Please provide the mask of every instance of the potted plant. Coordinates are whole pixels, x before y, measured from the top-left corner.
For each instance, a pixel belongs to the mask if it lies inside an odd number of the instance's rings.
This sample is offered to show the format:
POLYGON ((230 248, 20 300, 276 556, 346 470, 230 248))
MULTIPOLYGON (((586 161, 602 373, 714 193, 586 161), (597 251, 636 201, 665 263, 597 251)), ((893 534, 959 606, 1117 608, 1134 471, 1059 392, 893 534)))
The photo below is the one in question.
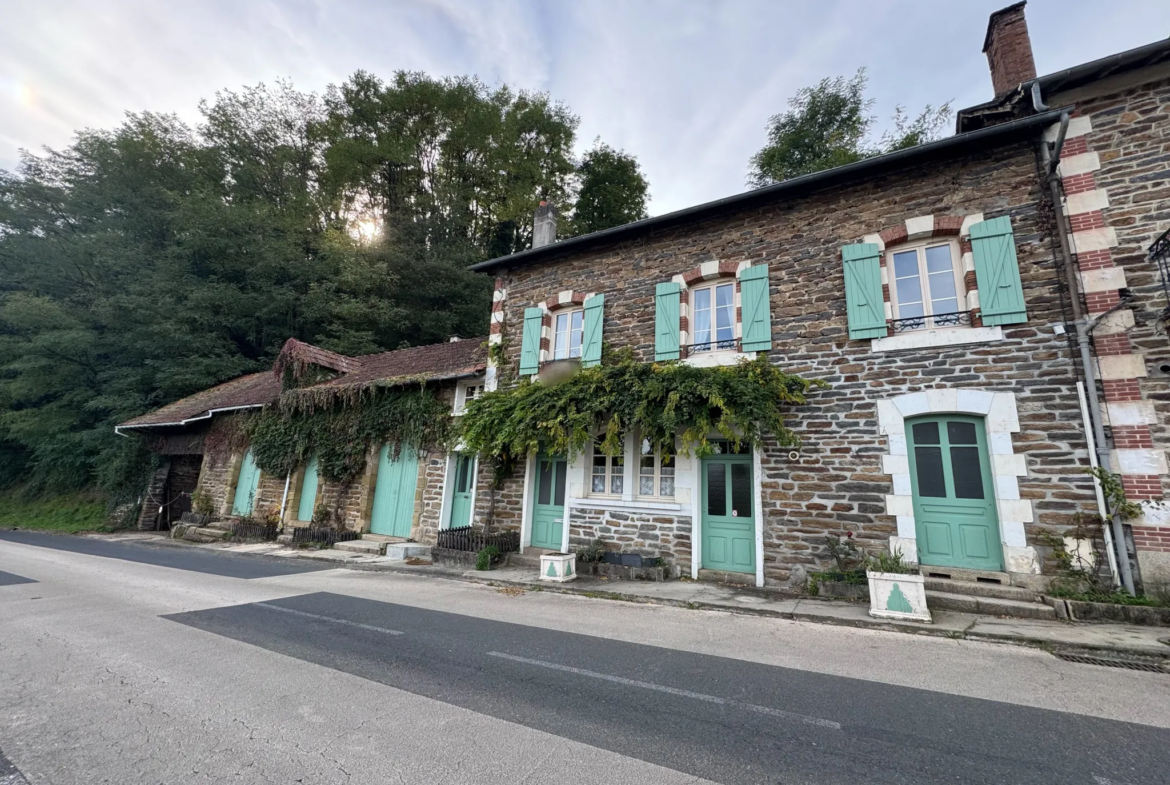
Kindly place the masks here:
POLYGON ((540 580, 554 582, 568 582, 577 578, 576 561, 576 554, 570 553, 549 553, 540 555, 540 580))
POLYGON ((916 564, 909 564, 904 561, 900 551, 896 550, 891 553, 882 552, 868 557, 866 574, 868 579, 871 608, 869 612, 872 617, 932 622, 932 618, 927 607, 924 580, 916 564))

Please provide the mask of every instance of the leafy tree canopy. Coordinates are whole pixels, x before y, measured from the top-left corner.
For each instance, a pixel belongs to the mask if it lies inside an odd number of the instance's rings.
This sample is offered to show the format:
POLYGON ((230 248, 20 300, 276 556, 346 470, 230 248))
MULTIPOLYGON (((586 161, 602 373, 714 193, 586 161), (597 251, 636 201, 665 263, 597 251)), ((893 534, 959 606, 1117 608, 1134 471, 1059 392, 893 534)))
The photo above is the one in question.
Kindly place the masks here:
POLYGON ((569 227, 571 235, 579 235, 606 229, 646 218, 649 185, 637 161, 633 156, 604 144, 599 139, 594 141, 594 147, 584 155, 577 169, 578 191, 574 211, 569 227))
POLYGON ((16 172, 0 171, 0 487, 14 482, 56 491, 95 484, 138 489, 145 458, 135 441, 114 436, 113 424, 246 372, 266 369, 289 336, 348 354, 368 353, 486 332, 491 280, 467 272, 468 264, 529 246, 532 212, 543 197, 570 214, 580 163, 573 157, 577 117, 544 94, 489 87, 472 78, 439 79, 402 71, 386 82, 362 71, 322 95, 298 91, 286 82, 222 92, 200 105, 202 120, 192 126, 171 115, 131 114, 115 129, 82 131, 68 148, 24 155, 16 172))
POLYGON ((770 118, 767 127, 768 143, 751 158, 748 185, 758 187, 846 164, 877 155, 910 147, 939 138, 950 117, 950 102, 938 107, 927 105, 919 115, 910 119, 904 107, 896 107, 891 127, 876 144, 868 139, 876 118, 870 114, 875 101, 865 97, 867 82, 866 72, 862 68, 851 78, 825 78, 815 86, 802 88, 789 100, 789 109, 770 118))

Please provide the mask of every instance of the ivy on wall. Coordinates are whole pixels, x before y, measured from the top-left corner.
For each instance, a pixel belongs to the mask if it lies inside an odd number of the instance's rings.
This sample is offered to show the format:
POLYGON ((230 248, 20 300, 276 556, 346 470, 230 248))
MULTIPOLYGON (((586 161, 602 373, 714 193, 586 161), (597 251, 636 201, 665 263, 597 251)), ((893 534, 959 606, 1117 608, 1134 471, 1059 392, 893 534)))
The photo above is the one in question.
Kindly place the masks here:
POLYGON ((535 383, 525 379, 510 387, 489 393, 469 403, 460 423, 464 445, 507 471, 531 452, 542 449, 550 453, 576 456, 598 433, 605 432, 601 450, 610 455, 621 454, 623 436, 634 428, 666 455, 678 451, 704 456, 713 450, 709 440, 713 433, 740 444, 756 445, 768 434, 785 446, 795 446, 799 439, 783 422, 787 408, 805 403, 808 390, 825 384, 782 372, 765 357, 731 366, 704 368, 680 362, 638 363, 628 349, 614 354, 607 351, 600 365, 582 370, 559 384, 535 383))
POLYGON ((449 405, 439 400, 432 389, 420 385, 393 388, 377 387, 294 390, 284 393, 277 403, 266 407, 246 424, 256 464, 266 473, 283 476, 294 471, 314 454, 318 456, 318 472, 323 479, 349 484, 365 469, 368 450, 372 446, 388 444, 395 450, 407 447, 446 446, 453 437, 453 421, 449 405))

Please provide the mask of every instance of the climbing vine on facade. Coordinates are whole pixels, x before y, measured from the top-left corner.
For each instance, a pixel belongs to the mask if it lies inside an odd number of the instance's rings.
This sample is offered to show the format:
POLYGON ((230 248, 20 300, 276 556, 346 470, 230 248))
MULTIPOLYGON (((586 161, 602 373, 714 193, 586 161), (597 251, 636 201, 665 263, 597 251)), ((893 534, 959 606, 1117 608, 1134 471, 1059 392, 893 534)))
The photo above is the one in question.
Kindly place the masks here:
POLYGON ((295 390, 284 393, 278 402, 267 407, 248 423, 250 442, 257 465, 265 472, 280 476, 290 473, 316 453, 320 475, 327 480, 349 483, 358 477, 365 467, 370 447, 389 444, 393 450, 449 444, 453 430, 449 404, 440 401, 431 389, 419 387, 342 389, 337 391, 295 390))
POLYGON ((797 445, 798 437, 785 425, 784 417, 789 407, 804 404, 809 390, 824 383, 784 373, 764 357, 732 366, 704 368, 680 362, 640 363, 627 351, 606 354, 600 366, 583 369, 566 382, 548 385, 525 380, 470 402, 460 424, 465 447, 508 468, 535 450, 575 456, 597 435, 603 434, 602 450, 611 456, 621 453, 623 436, 634 429, 667 455, 676 451, 705 455, 711 453, 710 437, 715 434, 734 442, 756 445, 768 434, 785 446, 797 445))

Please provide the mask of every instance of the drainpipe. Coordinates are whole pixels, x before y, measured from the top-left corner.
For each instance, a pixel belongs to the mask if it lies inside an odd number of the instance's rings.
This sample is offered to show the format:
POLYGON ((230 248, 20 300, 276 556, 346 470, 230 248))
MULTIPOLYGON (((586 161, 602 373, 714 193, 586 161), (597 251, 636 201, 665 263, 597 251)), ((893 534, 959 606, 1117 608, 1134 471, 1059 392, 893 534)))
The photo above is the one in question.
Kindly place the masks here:
MULTIPOLYGON (((1041 158, 1056 220, 1059 243, 1066 274, 1066 278, 1083 373, 1093 436, 1098 464, 1106 471, 1112 471, 1110 451, 1105 438, 1102 413, 1097 391, 1090 341, 1091 334, 1102 319, 1124 304, 1120 303, 1094 318, 1086 316, 1081 306, 1078 282, 1069 244, 1070 229, 1063 208, 1058 177, 1056 173, 1070 118, 1066 111, 1061 116, 1061 125, 1055 142, 1051 148, 1046 143, 1041 146, 1041 158)), ((1129 594, 1134 595, 1135 591, 1121 520, 1117 513, 1110 516, 1111 538, 1121 584, 1129 594)), ((1031 83, 1031 94, 1034 107, 1038 112, 1048 108, 1042 101, 1039 83, 1037 79, 1031 83)))
POLYGON ((290 488, 291 473, 286 473, 286 479, 280 507, 280 518, 282 527, 284 523, 285 508, 290 488))

